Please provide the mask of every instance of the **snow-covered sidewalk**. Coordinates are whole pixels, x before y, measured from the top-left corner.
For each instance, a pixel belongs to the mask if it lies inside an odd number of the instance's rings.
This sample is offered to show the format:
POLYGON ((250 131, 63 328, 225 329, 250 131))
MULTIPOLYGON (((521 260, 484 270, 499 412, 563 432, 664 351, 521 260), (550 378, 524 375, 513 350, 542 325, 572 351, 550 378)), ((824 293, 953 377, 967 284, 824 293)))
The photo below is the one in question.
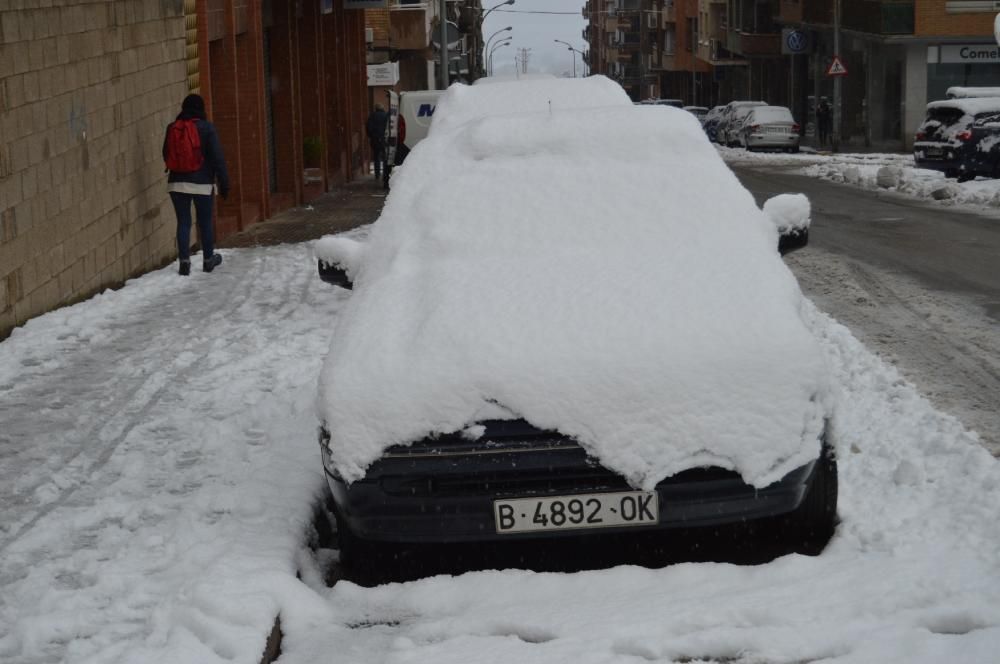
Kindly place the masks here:
POLYGON ((990 208, 1000 208, 1000 179, 981 178, 962 183, 946 178, 942 172, 915 167, 912 155, 879 153, 863 154, 840 153, 836 154, 814 153, 787 154, 768 152, 751 152, 741 149, 715 146, 728 164, 780 167, 797 167, 800 174, 872 190, 890 191, 946 205, 965 205, 990 208))
POLYGON ((230 251, 216 273, 180 279, 171 267, 130 282, 125 288, 36 319, 0 345, 0 661, 8 663, 257 663, 276 615, 284 632, 282 664, 314 662, 493 662, 508 664, 660 661, 766 663, 995 663, 1000 641, 1000 467, 952 417, 934 410, 907 382, 858 343, 846 329, 810 307, 808 318, 836 374, 842 400, 834 425, 841 475, 841 527, 820 557, 786 556, 766 565, 684 564, 657 570, 628 567, 572 574, 490 571, 365 589, 345 581, 326 589, 307 548, 312 506, 322 487, 314 405, 317 375, 345 294, 317 280, 310 244, 230 251))

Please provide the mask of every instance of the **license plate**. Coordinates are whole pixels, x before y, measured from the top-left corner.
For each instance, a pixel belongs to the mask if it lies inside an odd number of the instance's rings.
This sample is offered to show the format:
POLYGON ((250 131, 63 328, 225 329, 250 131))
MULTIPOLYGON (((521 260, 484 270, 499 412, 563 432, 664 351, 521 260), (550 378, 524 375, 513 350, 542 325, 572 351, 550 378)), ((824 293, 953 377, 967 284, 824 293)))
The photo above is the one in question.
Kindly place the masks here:
POLYGON ((928 148, 925 153, 927 157, 939 158, 943 156, 943 150, 939 148, 928 148))
POLYGON ((787 129, 782 127, 766 127, 766 133, 771 134, 783 134, 787 133, 787 129))
POLYGON ((502 500, 494 500, 494 508, 496 532, 500 534, 543 531, 604 528, 610 527, 650 525, 658 523, 658 501, 656 492, 635 491, 502 500))

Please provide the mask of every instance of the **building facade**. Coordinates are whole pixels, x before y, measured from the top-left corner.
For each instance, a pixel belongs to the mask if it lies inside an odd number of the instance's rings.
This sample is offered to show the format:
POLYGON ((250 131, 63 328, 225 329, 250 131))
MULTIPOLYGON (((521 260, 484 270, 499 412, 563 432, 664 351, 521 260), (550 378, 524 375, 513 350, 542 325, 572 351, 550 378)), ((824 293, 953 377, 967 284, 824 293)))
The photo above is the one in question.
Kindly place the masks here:
POLYGON ((583 10, 590 23, 584 35, 589 42, 592 70, 619 79, 636 99, 658 96, 683 99, 686 104, 708 106, 739 99, 761 100, 789 107, 812 136, 816 101, 823 97, 833 100, 834 78, 826 74, 835 54, 849 72, 842 79, 840 136, 842 148, 908 149, 925 112, 926 102, 943 98, 948 86, 1000 85, 1000 56, 993 34, 993 20, 998 10, 995 0, 693 0, 665 0, 659 5, 649 0, 590 0, 583 10), (649 68, 658 75, 658 89, 649 86, 637 97, 620 75, 622 67, 639 74, 632 54, 641 52, 660 64, 649 68), (654 40, 637 38, 630 17, 622 18, 625 10, 660 11, 659 60, 654 40), (839 23, 840 49, 835 53, 835 28, 839 23))
POLYGON ((354 178, 364 167, 364 121, 367 108, 363 11, 346 9, 341 0, 25 0, 12 9, 9 3, 0 8, 0 338, 29 319, 172 261, 176 256, 174 213, 168 199, 161 150, 165 127, 174 118, 185 95, 196 90, 205 96, 210 118, 218 127, 233 182, 228 201, 217 201, 216 230, 221 238, 322 193, 332 185, 354 178))

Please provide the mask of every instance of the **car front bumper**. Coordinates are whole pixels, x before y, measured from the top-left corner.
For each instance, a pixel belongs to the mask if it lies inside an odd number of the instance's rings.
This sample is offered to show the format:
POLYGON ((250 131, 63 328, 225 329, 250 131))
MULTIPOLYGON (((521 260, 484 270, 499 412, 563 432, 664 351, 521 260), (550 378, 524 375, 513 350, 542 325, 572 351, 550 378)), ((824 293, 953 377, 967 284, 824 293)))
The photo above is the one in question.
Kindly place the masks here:
POLYGON ((797 468, 778 481, 760 490, 746 484, 736 473, 717 468, 693 469, 666 479, 655 487, 660 511, 657 524, 603 528, 599 530, 568 529, 506 534, 496 532, 493 500, 632 491, 623 479, 598 465, 577 446, 556 446, 542 449, 463 454, 386 456, 374 463, 364 478, 349 485, 332 471, 327 450, 323 447, 324 465, 339 520, 358 537, 371 541, 407 543, 494 541, 528 538, 548 538, 586 534, 660 530, 734 524, 789 513, 800 505, 812 481, 815 461, 797 468))

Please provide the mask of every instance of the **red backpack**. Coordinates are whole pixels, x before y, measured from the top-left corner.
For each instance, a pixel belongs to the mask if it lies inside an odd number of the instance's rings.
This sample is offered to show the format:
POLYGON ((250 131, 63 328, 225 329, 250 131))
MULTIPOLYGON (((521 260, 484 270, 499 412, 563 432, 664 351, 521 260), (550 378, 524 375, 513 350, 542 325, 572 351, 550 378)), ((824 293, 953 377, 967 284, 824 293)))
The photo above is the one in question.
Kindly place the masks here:
POLYGON ((187 173, 198 171, 204 163, 200 136, 194 119, 177 119, 169 126, 167 134, 165 165, 170 172, 187 173))

